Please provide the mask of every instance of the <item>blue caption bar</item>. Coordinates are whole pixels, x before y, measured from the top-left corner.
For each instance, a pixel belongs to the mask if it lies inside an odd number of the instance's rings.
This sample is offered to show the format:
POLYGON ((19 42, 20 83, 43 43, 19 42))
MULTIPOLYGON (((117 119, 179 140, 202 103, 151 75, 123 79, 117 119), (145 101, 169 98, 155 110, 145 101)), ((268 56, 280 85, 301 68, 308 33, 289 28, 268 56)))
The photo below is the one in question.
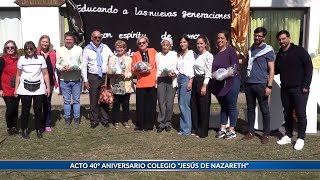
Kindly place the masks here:
POLYGON ((160 160, 126 160, 122 161, 0 161, 0 171, 9 170, 37 170, 60 171, 78 171, 82 170, 95 171, 99 171, 103 170, 110 171, 226 171, 261 171, 265 170, 278 171, 288 170, 301 171, 313 171, 320 170, 320 161, 182 161, 160 160))

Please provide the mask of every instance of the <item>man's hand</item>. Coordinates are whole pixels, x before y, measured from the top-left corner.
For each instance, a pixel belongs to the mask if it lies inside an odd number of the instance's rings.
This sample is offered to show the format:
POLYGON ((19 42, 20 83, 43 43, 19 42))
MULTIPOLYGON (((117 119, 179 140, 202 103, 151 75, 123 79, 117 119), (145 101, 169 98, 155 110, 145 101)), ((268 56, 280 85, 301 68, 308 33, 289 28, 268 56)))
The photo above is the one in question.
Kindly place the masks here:
POLYGON ((63 68, 64 71, 68 71, 72 70, 72 67, 69 65, 65 65, 63 68))
POLYGON ((272 91, 270 88, 266 87, 265 90, 265 96, 267 96, 271 95, 271 91, 272 91))

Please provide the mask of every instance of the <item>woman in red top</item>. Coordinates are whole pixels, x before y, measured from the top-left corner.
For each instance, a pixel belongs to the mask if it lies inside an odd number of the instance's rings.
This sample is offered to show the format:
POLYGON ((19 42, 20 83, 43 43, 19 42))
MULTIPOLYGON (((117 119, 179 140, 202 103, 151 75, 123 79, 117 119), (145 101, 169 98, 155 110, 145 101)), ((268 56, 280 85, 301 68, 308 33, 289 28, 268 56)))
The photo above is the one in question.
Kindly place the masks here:
POLYGON ((9 40, 4 44, 3 53, 2 57, 0 57, 0 96, 4 99, 6 106, 6 113, 5 118, 6 116, 7 130, 8 134, 11 135, 18 133, 17 128, 16 130, 18 116, 19 98, 14 96, 15 84, 15 79, 17 71, 17 63, 19 58, 18 51, 15 41, 9 40))
POLYGON ((37 55, 42 55, 44 58, 46 62, 49 75, 50 85, 50 89, 51 95, 44 99, 43 108, 43 113, 44 123, 43 127, 46 132, 50 132, 52 131, 51 126, 51 101, 53 89, 53 87, 58 87, 58 84, 55 77, 56 65, 56 53, 53 49, 53 47, 51 43, 50 38, 48 35, 44 35, 40 37, 38 44, 37 51, 37 55))

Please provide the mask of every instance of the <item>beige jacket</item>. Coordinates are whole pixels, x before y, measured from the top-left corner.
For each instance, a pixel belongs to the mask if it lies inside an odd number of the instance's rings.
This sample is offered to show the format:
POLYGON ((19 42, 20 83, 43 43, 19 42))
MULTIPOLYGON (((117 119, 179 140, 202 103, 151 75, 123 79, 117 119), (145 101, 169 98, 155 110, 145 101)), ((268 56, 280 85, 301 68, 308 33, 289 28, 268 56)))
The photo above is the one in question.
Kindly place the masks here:
MULTIPOLYGON (((133 82, 131 69, 132 59, 130 56, 126 55, 124 56, 125 62, 125 87, 126 93, 130 93, 134 92, 134 84, 133 82)), ((113 67, 113 64, 114 66, 116 59, 117 61, 117 56, 113 56, 109 58, 108 69, 108 74, 110 74, 111 86, 113 86, 113 80, 115 76, 113 75, 112 74, 112 69, 109 67, 113 67)))

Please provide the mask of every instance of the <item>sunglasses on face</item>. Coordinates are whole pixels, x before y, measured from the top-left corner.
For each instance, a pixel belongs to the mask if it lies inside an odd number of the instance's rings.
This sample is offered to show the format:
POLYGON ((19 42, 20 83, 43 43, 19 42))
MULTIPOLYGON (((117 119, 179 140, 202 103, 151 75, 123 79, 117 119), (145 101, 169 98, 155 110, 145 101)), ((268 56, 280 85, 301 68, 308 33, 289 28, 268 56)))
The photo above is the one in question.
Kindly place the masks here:
POLYGON ((13 46, 7 46, 6 49, 9 50, 14 50, 16 48, 13 46))
POLYGON ((146 44, 146 41, 142 41, 144 42, 139 42, 138 45, 146 44))
POLYGON ((28 47, 24 50, 28 51, 27 50, 33 51, 35 49, 31 47, 28 47))
POLYGON ((103 38, 100 36, 95 36, 94 39, 99 40, 103 38))

